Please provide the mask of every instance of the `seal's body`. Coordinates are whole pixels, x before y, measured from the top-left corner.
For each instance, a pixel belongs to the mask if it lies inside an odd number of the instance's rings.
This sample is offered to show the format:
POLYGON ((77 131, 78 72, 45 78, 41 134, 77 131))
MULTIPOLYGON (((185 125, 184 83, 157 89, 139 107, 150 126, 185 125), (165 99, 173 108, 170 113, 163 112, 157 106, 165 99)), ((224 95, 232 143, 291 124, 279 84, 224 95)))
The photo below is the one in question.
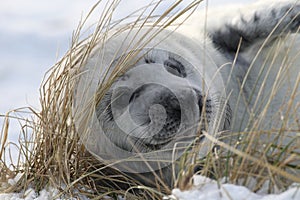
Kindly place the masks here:
MULTIPOLYGON (((75 96, 76 104, 76 121, 79 132, 84 133, 83 140, 88 150, 102 160, 112 162, 121 170, 131 174, 149 174, 162 169, 170 172, 165 179, 170 183, 171 162, 178 159, 194 140, 198 138, 200 158, 206 155, 214 145, 202 135, 203 131, 217 138, 222 131, 239 132, 243 131, 299 129, 299 117, 299 48, 300 38, 297 33, 300 23, 300 3, 296 1, 263 1, 247 7, 231 9, 227 12, 212 11, 205 16, 203 12, 195 12, 179 26, 163 29, 157 26, 139 27, 139 22, 132 27, 118 31, 111 31, 106 40, 99 42, 87 60, 82 71, 75 96)), ((290 136, 295 139, 295 132, 289 131, 290 136)))

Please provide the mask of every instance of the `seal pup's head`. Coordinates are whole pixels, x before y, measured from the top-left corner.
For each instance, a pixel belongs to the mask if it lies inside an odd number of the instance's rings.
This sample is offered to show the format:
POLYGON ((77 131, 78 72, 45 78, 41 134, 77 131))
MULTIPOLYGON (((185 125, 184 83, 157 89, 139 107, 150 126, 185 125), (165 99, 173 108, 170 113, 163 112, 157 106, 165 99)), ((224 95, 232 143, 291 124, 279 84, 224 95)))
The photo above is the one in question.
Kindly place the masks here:
POLYGON ((114 165, 120 170, 131 173, 148 173, 169 166, 172 162, 180 157, 184 151, 191 147, 191 143, 197 138, 201 147, 199 151, 199 156, 204 157, 213 145, 200 134, 204 130, 211 134, 215 134, 220 131, 228 128, 229 115, 226 115, 225 91, 223 81, 217 66, 209 55, 209 49, 203 49, 201 45, 177 33, 161 29, 154 38, 150 36, 156 29, 147 30, 146 28, 139 30, 132 30, 118 34, 114 34, 96 47, 84 66, 77 87, 74 106, 77 114, 75 117, 78 129, 88 150, 100 159, 114 165), (148 41, 137 47, 141 40, 148 41))

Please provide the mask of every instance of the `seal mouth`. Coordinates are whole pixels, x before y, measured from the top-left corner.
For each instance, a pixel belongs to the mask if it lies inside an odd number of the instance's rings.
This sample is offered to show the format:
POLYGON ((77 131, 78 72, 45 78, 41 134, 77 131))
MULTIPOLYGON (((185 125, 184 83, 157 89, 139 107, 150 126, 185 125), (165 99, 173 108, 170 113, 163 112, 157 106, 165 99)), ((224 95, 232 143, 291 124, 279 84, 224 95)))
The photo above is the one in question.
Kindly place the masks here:
POLYGON ((153 144, 145 143, 145 145, 147 148, 148 149, 151 151, 156 151, 161 149, 167 145, 168 145, 171 140, 170 138, 169 140, 168 140, 163 143, 153 144))

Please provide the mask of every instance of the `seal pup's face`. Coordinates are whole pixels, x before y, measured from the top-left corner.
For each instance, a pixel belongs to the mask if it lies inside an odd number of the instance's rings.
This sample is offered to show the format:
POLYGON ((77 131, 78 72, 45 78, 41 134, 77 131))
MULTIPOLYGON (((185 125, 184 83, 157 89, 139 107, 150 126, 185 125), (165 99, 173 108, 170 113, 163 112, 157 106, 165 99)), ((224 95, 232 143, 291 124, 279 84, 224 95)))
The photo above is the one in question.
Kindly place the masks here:
POLYGON ((209 96, 205 93, 201 92, 204 88, 202 84, 203 80, 196 68, 186 60, 180 56, 167 51, 156 49, 145 49, 139 53, 140 57, 130 69, 117 78, 103 98, 96 107, 96 114, 106 136, 110 138, 118 147, 131 152, 147 152, 167 148, 172 149, 175 142, 184 141, 189 137, 195 138, 205 127, 205 122, 209 123, 212 112, 212 102, 209 96), (206 119, 203 123, 199 125, 201 117, 206 119))
POLYGON ((213 135, 224 128, 228 117, 222 114, 226 112, 224 98, 224 84, 214 59, 210 55, 214 55, 211 49, 205 48, 182 35, 164 30, 138 49, 136 44, 148 37, 152 30, 143 29, 114 35, 106 41, 95 48, 84 67, 76 88, 74 105, 76 126, 84 144, 89 151, 103 161, 114 164, 120 170, 129 172, 140 173, 156 170, 171 164, 174 160, 178 159, 197 137, 201 139, 200 144, 199 157, 204 157, 211 149, 213 144, 201 136, 203 129, 213 135))

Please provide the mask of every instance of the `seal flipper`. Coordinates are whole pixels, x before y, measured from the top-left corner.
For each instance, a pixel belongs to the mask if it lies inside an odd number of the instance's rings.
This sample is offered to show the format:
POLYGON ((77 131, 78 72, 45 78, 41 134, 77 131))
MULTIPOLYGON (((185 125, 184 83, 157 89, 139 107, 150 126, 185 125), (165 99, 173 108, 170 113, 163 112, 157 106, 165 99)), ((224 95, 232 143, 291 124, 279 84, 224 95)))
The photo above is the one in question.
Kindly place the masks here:
POLYGON ((225 22, 216 27, 209 27, 208 33, 211 38, 214 45, 223 53, 230 53, 235 54, 240 44, 240 53, 258 42, 262 41, 268 37, 275 38, 290 32, 297 32, 300 25, 300 1, 280 1, 266 1, 254 4, 245 10, 241 9, 240 14, 225 20, 225 22))

